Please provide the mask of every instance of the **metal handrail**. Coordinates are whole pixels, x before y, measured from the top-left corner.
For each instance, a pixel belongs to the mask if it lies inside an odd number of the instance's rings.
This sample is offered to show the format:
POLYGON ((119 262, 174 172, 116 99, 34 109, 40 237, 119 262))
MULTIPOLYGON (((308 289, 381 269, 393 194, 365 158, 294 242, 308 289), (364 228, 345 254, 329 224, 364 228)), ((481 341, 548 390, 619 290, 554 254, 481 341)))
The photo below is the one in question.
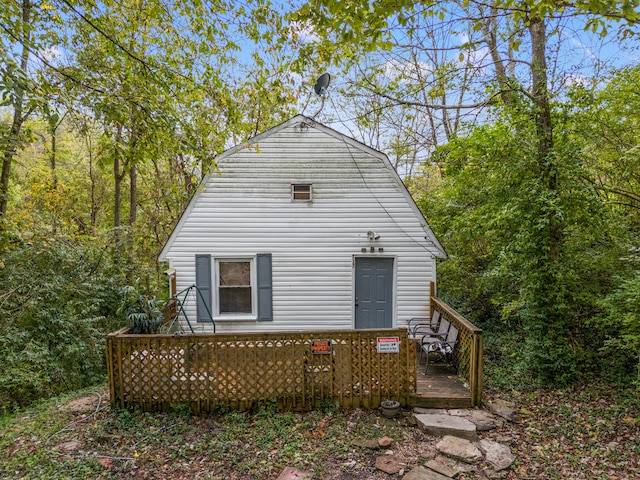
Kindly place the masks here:
MULTIPOLYGON (((194 289, 200 297, 210 320, 213 326, 213 333, 216 333, 216 326, 212 316, 211 312, 199 287, 194 284, 173 295, 165 304, 163 308, 163 312, 166 312, 172 301, 175 301, 187 324, 191 333, 195 333, 184 306, 190 294, 194 289)), ((179 313, 170 324, 169 329, 172 327, 179 317, 179 313)))

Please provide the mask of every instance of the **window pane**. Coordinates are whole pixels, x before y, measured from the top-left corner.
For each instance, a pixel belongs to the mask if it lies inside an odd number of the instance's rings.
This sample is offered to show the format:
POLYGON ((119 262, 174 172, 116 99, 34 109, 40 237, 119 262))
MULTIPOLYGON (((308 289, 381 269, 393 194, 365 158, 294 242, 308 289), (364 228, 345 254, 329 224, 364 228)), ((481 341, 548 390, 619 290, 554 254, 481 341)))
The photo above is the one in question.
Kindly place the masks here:
POLYGON ((252 302, 251 287, 219 287, 220 313, 252 313, 252 302))
POLYGON ((243 261, 241 262, 219 262, 219 286, 251 286, 250 273, 250 262, 243 261))

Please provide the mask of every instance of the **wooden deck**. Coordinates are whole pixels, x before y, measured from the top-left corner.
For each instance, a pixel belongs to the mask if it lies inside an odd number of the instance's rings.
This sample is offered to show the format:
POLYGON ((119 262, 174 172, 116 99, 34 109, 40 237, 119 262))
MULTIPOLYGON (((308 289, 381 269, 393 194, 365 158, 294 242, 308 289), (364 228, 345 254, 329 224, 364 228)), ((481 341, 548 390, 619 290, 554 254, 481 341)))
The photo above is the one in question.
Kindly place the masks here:
MULTIPOLYGON (((470 390, 458 378, 456 374, 451 367, 437 364, 436 365, 430 364, 427 374, 425 376, 425 364, 417 364, 417 382, 416 395, 409 397, 409 406, 415 407, 434 408, 468 408, 472 406, 470 390)), ((419 355, 416 355, 417 361, 419 361, 419 355)))

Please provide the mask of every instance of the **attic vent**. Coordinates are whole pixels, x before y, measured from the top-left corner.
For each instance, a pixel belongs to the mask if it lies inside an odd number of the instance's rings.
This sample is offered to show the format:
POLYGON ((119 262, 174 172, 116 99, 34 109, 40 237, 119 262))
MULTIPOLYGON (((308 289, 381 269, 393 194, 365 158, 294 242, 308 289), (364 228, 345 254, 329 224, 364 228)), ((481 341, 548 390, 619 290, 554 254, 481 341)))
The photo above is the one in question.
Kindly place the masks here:
POLYGON ((295 201, 312 201, 312 184, 291 184, 292 200, 295 201))

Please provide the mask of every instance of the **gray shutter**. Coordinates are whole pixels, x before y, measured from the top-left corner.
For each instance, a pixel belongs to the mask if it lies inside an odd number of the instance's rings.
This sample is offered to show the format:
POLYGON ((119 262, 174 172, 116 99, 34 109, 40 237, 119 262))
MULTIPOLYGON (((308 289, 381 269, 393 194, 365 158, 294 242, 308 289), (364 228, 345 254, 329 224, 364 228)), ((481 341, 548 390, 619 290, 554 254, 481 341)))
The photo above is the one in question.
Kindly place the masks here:
POLYGON ((258 321, 273 321, 272 294, 272 254, 257 254, 256 258, 257 268, 257 284, 258 321))
POLYGON ((196 277, 196 285, 200 291, 203 297, 202 299, 196 290, 197 306, 197 322, 211 322, 210 312, 212 314, 214 313, 211 311, 212 305, 211 256, 209 255, 195 255, 196 277))

